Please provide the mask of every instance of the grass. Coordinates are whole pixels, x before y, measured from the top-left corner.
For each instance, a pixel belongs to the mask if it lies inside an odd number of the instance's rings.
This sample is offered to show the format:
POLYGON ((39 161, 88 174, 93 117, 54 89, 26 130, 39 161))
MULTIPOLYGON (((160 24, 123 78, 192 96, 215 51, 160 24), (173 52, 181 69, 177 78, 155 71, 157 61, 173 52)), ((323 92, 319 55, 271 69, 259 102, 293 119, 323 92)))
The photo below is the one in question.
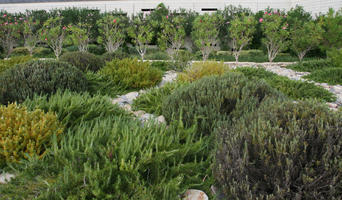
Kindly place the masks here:
POLYGON ((252 68, 244 67, 242 68, 238 68, 235 70, 242 73, 246 76, 250 78, 254 78, 263 79, 270 85, 294 100, 315 99, 325 102, 333 102, 337 99, 333 94, 323 88, 316 85, 312 83, 292 80, 286 77, 276 75, 275 73, 269 72, 262 68, 252 68))

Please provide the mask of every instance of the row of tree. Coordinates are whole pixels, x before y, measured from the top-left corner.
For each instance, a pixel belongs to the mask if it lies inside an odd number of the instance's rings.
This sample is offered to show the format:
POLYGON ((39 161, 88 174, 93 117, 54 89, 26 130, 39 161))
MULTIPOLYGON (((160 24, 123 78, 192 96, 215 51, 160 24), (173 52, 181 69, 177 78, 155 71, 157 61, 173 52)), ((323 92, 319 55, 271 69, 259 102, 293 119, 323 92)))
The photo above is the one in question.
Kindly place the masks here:
POLYGON ((25 46, 31 54, 37 43, 42 42, 47 44, 54 52, 57 59, 61 54, 64 42, 69 41, 78 46, 79 51, 87 51, 89 43, 96 42, 104 46, 108 52, 114 52, 126 42, 134 45, 143 60, 149 44, 153 43, 158 44, 161 49, 166 51, 173 60, 183 46, 187 37, 202 54, 203 60, 207 59, 212 52, 218 50, 219 46, 228 46, 232 51, 237 62, 242 50, 259 42, 266 50, 270 63, 274 60, 278 53, 289 49, 296 54, 301 61, 308 52, 316 47, 325 51, 342 48, 342 11, 337 12, 330 10, 327 14, 318 16, 315 19, 301 7, 297 7, 287 12, 276 10, 270 8, 254 14, 250 10, 231 6, 221 11, 209 14, 200 15, 191 11, 170 11, 161 3, 151 14, 141 13, 130 18, 119 11, 101 14, 97 11, 87 12, 75 9, 72 13, 79 12, 78 18, 72 23, 64 20, 71 17, 60 11, 52 11, 49 16, 39 14, 29 11, 12 15, 4 12, 0 18, 0 36, 1 44, 8 57, 16 46, 22 39, 25 46))

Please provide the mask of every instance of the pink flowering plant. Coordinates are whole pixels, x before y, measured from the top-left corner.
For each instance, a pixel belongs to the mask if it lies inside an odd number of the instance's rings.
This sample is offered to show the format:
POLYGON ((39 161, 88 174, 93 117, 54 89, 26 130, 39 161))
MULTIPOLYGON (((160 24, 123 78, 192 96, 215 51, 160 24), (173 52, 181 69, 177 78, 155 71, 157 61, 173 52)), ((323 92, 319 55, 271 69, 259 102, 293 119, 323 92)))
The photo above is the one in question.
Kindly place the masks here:
POLYGON ((218 41, 219 29, 220 27, 223 22, 223 16, 215 13, 211 14, 205 13, 206 14, 197 16, 194 22, 192 36, 195 44, 200 50, 202 54, 202 57, 204 61, 208 59, 209 55, 214 51, 218 50, 218 46, 219 40, 218 41))
POLYGON ((121 17, 115 16, 108 14, 106 14, 103 18, 98 21, 97 23, 99 27, 100 36, 98 37, 98 41, 99 43, 104 45, 108 53, 109 52, 114 52, 122 45, 125 40, 126 34, 126 28, 124 23, 122 22, 123 20, 121 17))
POLYGON ((131 38, 133 38, 133 42, 135 46, 136 49, 140 55, 142 60, 144 60, 144 56, 145 56, 148 45, 152 40, 154 35, 153 28, 153 24, 154 22, 152 20, 148 20, 148 18, 143 19, 141 16, 137 16, 132 19, 131 25, 128 30, 128 33, 131 38))
POLYGON ((253 38, 253 34, 254 34, 256 30, 256 26, 257 22, 253 16, 247 16, 243 15, 240 17, 236 17, 231 21, 229 30, 231 41, 231 45, 236 62, 238 62, 239 57, 241 52, 243 48, 249 44, 253 38))
POLYGON ((62 26, 62 19, 61 15, 56 17, 50 18, 44 23, 43 28, 39 31, 41 40, 45 42, 54 52, 57 60, 62 53, 62 49, 64 41, 67 35, 67 31, 68 31, 66 26, 62 26))
POLYGON ((70 33, 68 38, 70 39, 73 44, 77 46, 79 51, 82 52, 87 52, 88 50, 89 43, 90 39, 90 31, 91 25, 88 23, 81 23, 81 22, 75 25, 68 25, 68 27, 69 33, 70 33))
POLYGON ((21 23, 17 18, 8 14, 3 14, 0 18, 0 40, 1 44, 4 49, 6 56, 7 59, 13 51, 15 43, 21 38, 21 23))
POLYGON ((178 55, 179 49, 183 46, 185 37, 184 21, 183 17, 170 15, 166 15, 163 19, 161 25, 161 32, 159 33, 158 42, 159 46, 162 50, 166 50, 172 61, 178 55))
POLYGON ((259 19, 259 23, 261 23, 261 28, 265 37, 264 37, 262 41, 267 50, 268 54, 268 58, 269 62, 272 62, 276 57, 278 53, 282 51, 287 49, 289 45, 289 40, 288 42, 289 36, 288 25, 286 21, 286 17, 283 13, 276 11, 265 11, 263 17, 259 19))
POLYGON ((35 21, 32 16, 28 15, 30 14, 28 12, 26 18, 22 18, 19 20, 23 21, 23 28, 24 44, 25 48, 29 51, 30 55, 32 56, 34 48, 35 48, 40 39, 39 36, 38 26, 40 22, 39 21, 35 21))

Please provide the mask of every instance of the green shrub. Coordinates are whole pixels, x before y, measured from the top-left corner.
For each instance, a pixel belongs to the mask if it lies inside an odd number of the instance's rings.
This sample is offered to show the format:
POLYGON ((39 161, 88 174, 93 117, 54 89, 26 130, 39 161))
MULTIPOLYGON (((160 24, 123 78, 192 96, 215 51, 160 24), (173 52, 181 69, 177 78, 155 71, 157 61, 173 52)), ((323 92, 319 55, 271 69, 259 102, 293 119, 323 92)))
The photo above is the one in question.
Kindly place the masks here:
POLYGON ((171 62, 163 61, 154 61, 152 62, 151 63, 151 67, 153 67, 161 70, 164 71, 172 70, 173 69, 172 64, 171 62))
POLYGON ((40 47, 36 47, 33 51, 33 57, 40 58, 54 58, 55 56, 53 52, 50 48, 40 47))
POLYGON ((10 68, 11 68, 17 64, 25 63, 33 59, 31 56, 20 56, 16 57, 11 57, 10 59, 6 60, 0 60, 0 73, 1 73, 6 70, 10 68))
POLYGON ((84 52, 69 52, 64 54, 60 57, 60 61, 62 61, 67 62, 76 67, 82 71, 93 71, 95 72, 102 68, 104 65, 105 64, 103 60, 95 55, 90 53, 84 52))
POLYGON ((328 69, 324 69, 312 72, 311 74, 304 76, 304 78, 318 82, 323 83, 327 83, 331 85, 338 85, 336 84, 342 85, 342 68, 326 68, 328 69))
POLYGON ((45 61, 38 60, 36 61, 31 61, 27 63, 19 65, 0 74, 0 102, 3 104, 16 101, 21 102, 27 98, 32 97, 35 93, 40 94, 50 94, 54 93, 59 89, 63 90, 68 89, 75 91, 84 91, 87 87, 87 80, 81 71, 67 63, 52 60, 52 61, 45 60, 45 61))
POLYGON ((105 67, 101 69, 100 74, 101 74, 107 77, 116 84, 120 84, 126 88, 133 89, 139 89, 154 86, 160 82, 162 78, 162 71, 158 69, 151 67, 149 62, 141 62, 136 59, 124 59, 122 60, 114 60, 110 62, 106 63, 105 67))
POLYGON ((212 129, 218 121, 227 119, 228 120, 241 117, 245 113, 252 111, 266 100, 270 98, 279 98, 283 96, 264 82, 265 81, 255 80, 249 81, 247 78, 240 74, 236 73, 227 73, 222 76, 214 76, 206 77, 184 87, 182 87, 173 92, 163 103, 162 112, 168 122, 169 122, 174 118, 182 120, 187 127, 197 123, 202 134, 209 134, 212 129))
POLYGON ((172 63, 172 69, 176 70, 177 71, 182 71, 188 67, 191 63, 191 62, 194 58, 194 57, 191 52, 184 50, 180 50, 177 55, 176 55, 174 59, 174 63, 172 63))
POLYGON ((334 65, 330 60, 326 59, 325 60, 321 59, 323 60, 318 60, 306 61, 301 63, 291 64, 293 65, 289 65, 285 68, 291 69, 296 71, 305 72, 313 72, 317 70, 320 70, 325 68, 334 67, 334 65))
POLYGON ((38 109, 30 112, 24 107, 20 107, 15 104, 10 104, 7 106, 0 106, 0 167, 7 163, 16 162, 23 158, 27 159, 30 156, 35 156, 42 157, 46 154, 46 149, 51 142, 50 139, 53 135, 57 136, 62 133, 64 128, 53 113, 45 113, 41 110, 38 109))
POLYGON ((228 199, 341 199, 342 169, 342 137, 341 130, 342 124, 341 117, 324 106, 316 102, 302 102, 294 103, 290 101, 283 103, 278 102, 264 106, 259 110, 242 119, 231 128, 224 128, 217 137, 219 147, 216 156, 215 178, 228 199))
POLYGON ((116 95, 121 95, 129 92, 123 87, 118 84, 117 84, 110 80, 106 77, 98 73, 90 72, 86 72, 86 76, 88 83, 88 87, 87 92, 88 92, 92 95, 103 95, 108 96, 114 98, 118 96, 116 95))
POLYGON ((11 54, 11 57, 22 56, 26 56, 30 55, 30 54, 27 48, 23 47, 19 47, 15 48, 11 54))
POLYGON ((69 52, 74 52, 79 50, 78 47, 79 46, 74 45, 66 47, 66 50, 69 52))
POLYGON ((331 50, 327 52, 327 55, 331 60, 334 66, 338 67, 342 67, 342 49, 333 49, 335 48, 331 49, 331 50))
POLYGON ((142 110, 152 114, 161 115, 162 113, 162 105, 166 98, 173 93, 173 91, 182 86, 182 84, 175 82, 173 83, 168 83, 163 86, 164 87, 148 89, 146 93, 140 94, 138 98, 133 101, 133 109, 136 110, 142 110))
POLYGON ((147 60, 169 60, 169 57, 166 52, 160 51, 158 51, 153 53, 147 54, 146 55, 144 59, 147 60))
POLYGON ((26 99, 23 103, 27 108, 31 110, 38 109, 42 110, 46 112, 55 112, 60 122, 61 121, 67 128, 73 127, 81 123, 81 122, 104 118, 111 116, 121 116, 128 115, 121 109, 116 105, 112 104, 109 98, 104 96, 96 95, 92 97, 86 93, 79 94, 68 91, 57 91, 57 93, 49 97, 47 96, 40 96, 36 95, 31 99, 26 99))
POLYGON ((95 54, 96 55, 101 55, 105 53, 106 51, 104 47, 100 45, 93 44, 89 44, 88 47, 88 52, 91 53, 95 54))
POLYGON ((48 184, 45 188, 39 191, 39 199, 143 199, 147 200, 160 199, 175 199, 188 188, 197 188, 209 192, 209 188, 212 183, 209 150, 207 137, 199 140, 194 138, 195 128, 185 129, 178 123, 173 124, 169 128, 151 125, 142 127, 140 122, 115 118, 108 118, 85 123, 81 123, 76 130, 68 132, 52 152, 53 157, 49 161, 56 171, 55 179, 48 184))
POLYGON ((244 67, 242 68, 237 68, 236 71, 243 73, 246 77, 253 78, 264 79, 269 85, 283 93, 289 97, 295 100, 312 99, 317 99, 322 101, 333 102, 336 100, 336 97, 330 92, 321 87, 317 86, 313 83, 298 81, 292 80, 286 77, 276 75, 276 74, 265 70, 261 68, 254 68, 244 67))
POLYGON ((129 58, 130 56, 130 55, 122 50, 118 50, 114 52, 107 52, 102 55, 103 60, 107 62, 109 62, 113 60, 117 59, 121 60, 119 59, 129 58))
POLYGON ((229 70, 229 67, 227 66, 222 62, 219 63, 215 61, 207 61, 205 62, 198 62, 194 63, 182 73, 179 74, 177 78, 179 81, 186 82, 192 82, 197 80, 200 79, 205 76, 216 75, 221 75, 225 72, 229 70))

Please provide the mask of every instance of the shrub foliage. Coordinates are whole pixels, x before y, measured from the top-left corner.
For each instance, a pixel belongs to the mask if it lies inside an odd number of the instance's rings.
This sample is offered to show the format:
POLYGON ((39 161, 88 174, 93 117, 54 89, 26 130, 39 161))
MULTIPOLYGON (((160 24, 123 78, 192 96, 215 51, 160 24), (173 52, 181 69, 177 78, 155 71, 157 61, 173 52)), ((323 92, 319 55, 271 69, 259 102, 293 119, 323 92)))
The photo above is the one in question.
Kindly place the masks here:
POLYGON ((154 86, 161 81, 162 77, 162 71, 158 69, 151 67, 149 62, 143 62, 136 59, 125 59, 121 60, 115 60, 108 62, 105 66, 99 73, 107 77, 115 83, 120 84, 126 88, 135 89, 139 89, 154 86))
POLYGON ((32 61, 10 69, 0 75, 0 101, 3 105, 9 102, 19 101, 20 102, 24 100, 28 97, 32 97, 35 93, 40 94, 50 94, 54 93, 59 89, 63 90, 68 89, 75 91, 84 91, 87 87, 87 82, 85 77, 80 70, 68 64, 63 62, 53 61, 39 61, 32 61))
POLYGON ((277 102, 263 107, 258 111, 242 119, 231 128, 221 130, 218 138, 219 146, 216 157, 215 173, 217 181, 228 199, 341 199, 342 169, 342 128, 341 117, 316 102, 301 102, 297 103, 287 102, 281 103, 277 102))
POLYGON ((264 82, 259 80, 249 81, 247 78, 240 74, 234 73, 227 73, 220 77, 214 76, 206 77, 184 87, 178 89, 164 101, 163 105, 162 112, 165 117, 169 122, 174 118, 182 119, 186 126, 190 126, 197 123, 203 134, 209 134, 209 131, 214 127, 216 122, 225 119, 239 118, 243 114, 253 110, 269 98, 274 97, 281 97, 281 95, 264 82))
POLYGON ((0 166, 7 163, 16 162, 24 158, 28 159, 28 156, 36 156, 43 157, 46 152, 46 148, 51 142, 50 140, 53 135, 58 135, 62 133, 64 128, 60 122, 58 122, 57 117, 52 113, 45 113, 41 110, 38 109, 30 112, 24 107, 20 107, 15 104, 10 104, 7 106, 0 106, 0 166))
POLYGON ((60 58, 61 61, 67 62, 76 67, 82 71, 91 71, 95 72, 102 68, 104 65, 105 64, 103 60, 95 55, 90 53, 84 52, 70 52, 63 54, 60 58))

